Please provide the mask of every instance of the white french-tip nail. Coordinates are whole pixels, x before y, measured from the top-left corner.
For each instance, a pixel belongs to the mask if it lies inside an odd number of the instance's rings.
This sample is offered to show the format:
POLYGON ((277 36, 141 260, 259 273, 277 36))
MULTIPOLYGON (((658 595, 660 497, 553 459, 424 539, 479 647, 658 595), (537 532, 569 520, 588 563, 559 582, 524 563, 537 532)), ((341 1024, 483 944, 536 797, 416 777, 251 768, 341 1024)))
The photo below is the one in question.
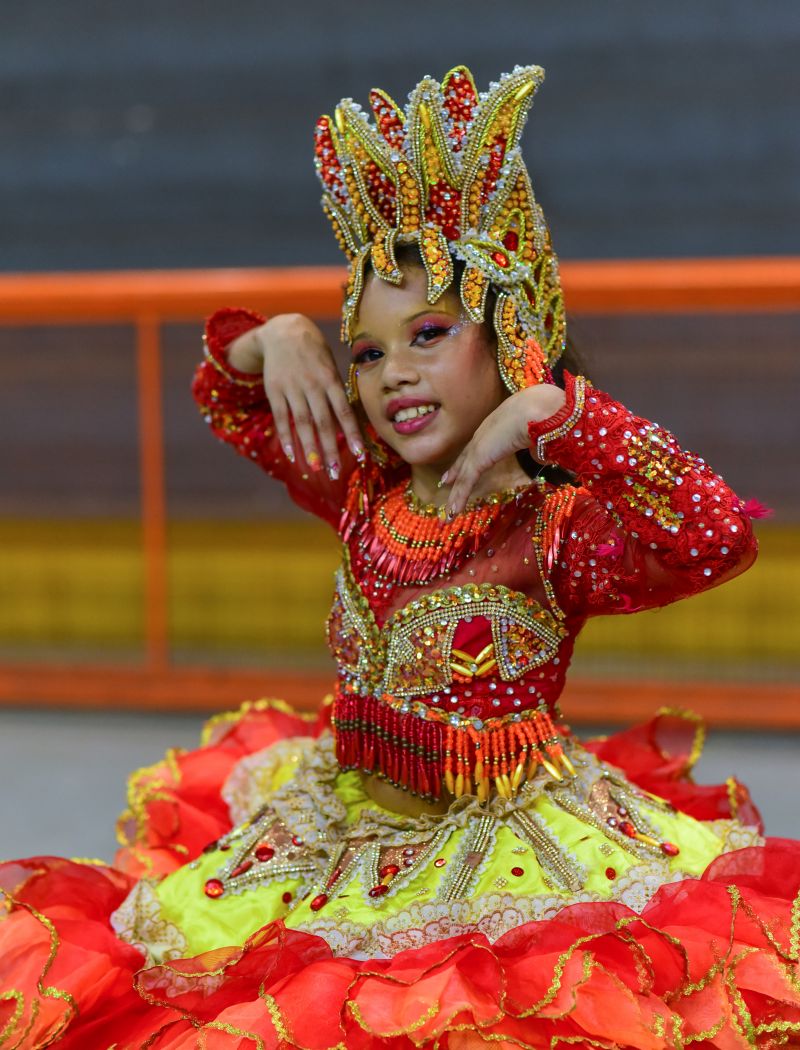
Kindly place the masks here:
POLYGON ((286 457, 291 463, 295 463, 295 454, 292 446, 287 444, 283 446, 283 450, 286 457))

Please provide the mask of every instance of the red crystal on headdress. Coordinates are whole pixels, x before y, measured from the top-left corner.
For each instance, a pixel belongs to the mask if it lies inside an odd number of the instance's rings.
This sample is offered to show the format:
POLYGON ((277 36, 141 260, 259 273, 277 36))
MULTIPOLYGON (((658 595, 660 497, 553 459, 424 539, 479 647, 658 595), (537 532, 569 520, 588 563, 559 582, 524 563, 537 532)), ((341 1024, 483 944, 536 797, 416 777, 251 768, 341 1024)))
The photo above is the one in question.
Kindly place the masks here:
POLYGON ((255 850, 255 856, 259 861, 264 862, 271 860, 275 852, 273 847, 265 843, 261 843, 255 850))
POLYGON ((506 255, 499 251, 494 251, 491 256, 492 260, 499 266, 502 268, 509 268, 509 261, 506 255))
POLYGON ((204 892, 209 898, 214 899, 221 897, 224 892, 224 885, 219 879, 208 879, 204 886, 204 892))
POLYGON ((478 102, 478 97, 470 77, 464 69, 460 67, 453 70, 451 74, 443 81, 442 86, 444 108, 452 123, 449 131, 451 140, 453 144, 453 152, 459 152, 461 148, 469 125, 473 118, 474 112, 478 102))
POLYGON ((309 906, 311 910, 316 911, 320 910, 328 901, 328 895, 321 893, 312 899, 309 906))
POLYGON ((405 137, 404 117, 392 99, 379 89, 373 89, 369 96, 370 102, 376 121, 379 130, 390 147, 398 149, 402 147, 405 137))
POLYGON ((503 238, 503 242, 504 246, 508 251, 515 252, 517 251, 519 244, 519 236, 516 230, 508 230, 503 238))
POLYGON ((315 153, 321 177, 326 187, 340 204, 346 204, 348 197, 341 166, 333 141, 328 116, 323 116, 317 122, 315 129, 315 153))
POLYGON ((494 191, 502 168, 506 148, 507 140, 504 135, 498 135, 488 148, 489 154, 489 159, 486 169, 481 194, 481 202, 486 203, 494 191))
POLYGON ((431 185, 429 189, 426 217, 441 229, 448 241, 457 240, 459 236, 461 200, 461 193, 444 180, 439 180, 431 185))
POLYGON ((390 226, 394 226, 396 222, 396 188, 393 182, 380 168, 374 161, 370 161, 366 168, 366 183, 369 194, 377 209, 390 226))

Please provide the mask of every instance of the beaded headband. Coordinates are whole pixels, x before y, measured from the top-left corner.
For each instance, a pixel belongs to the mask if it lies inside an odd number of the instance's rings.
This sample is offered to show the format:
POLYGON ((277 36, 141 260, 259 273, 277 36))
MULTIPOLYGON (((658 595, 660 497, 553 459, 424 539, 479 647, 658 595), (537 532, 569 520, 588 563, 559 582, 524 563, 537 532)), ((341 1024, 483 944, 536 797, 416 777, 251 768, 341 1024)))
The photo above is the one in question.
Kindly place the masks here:
POLYGON ((382 89, 369 92, 376 125, 370 124, 359 105, 347 98, 337 106, 333 121, 327 114, 317 121, 315 139, 316 168, 323 187, 322 206, 351 265, 342 318, 342 341, 349 341, 363 288, 367 260, 378 277, 399 286, 404 278, 395 256, 395 246, 416 242, 427 274, 427 302, 434 303, 454 282, 454 257, 465 263, 458 292, 467 315, 472 322, 483 324, 490 285, 495 290, 493 320, 498 342, 498 366, 503 382, 512 392, 542 381, 565 347, 566 325, 558 265, 542 210, 536 201, 518 144, 529 108, 545 73, 539 66, 517 67, 479 95, 469 70, 462 65, 448 72, 441 84, 427 76, 412 90, 405 113, 382 89))

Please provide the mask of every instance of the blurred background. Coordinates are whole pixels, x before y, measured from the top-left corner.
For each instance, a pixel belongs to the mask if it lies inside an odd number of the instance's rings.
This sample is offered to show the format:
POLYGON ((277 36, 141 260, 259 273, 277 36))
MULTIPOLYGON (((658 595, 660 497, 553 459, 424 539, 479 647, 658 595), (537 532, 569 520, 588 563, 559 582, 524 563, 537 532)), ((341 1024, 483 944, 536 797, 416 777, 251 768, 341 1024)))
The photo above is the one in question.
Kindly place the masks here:
MULTIPOLYGON (((211 294, 220 270, 235 267, 249 290, 248 268, 339 265, 341 259, 321 210, 312 160, 313 121, 348 94, 366 105, 369 87, 380 85, 401 101, 420 78, 465 62, 481 88, 518 62, 543 64, 548 75, 532 109, 522 146, 562 260, 787 259, 800 255, 800 139, 795 128, 800 81, 800 27, 795 0, 678 0, 668 5, 640 0, 431 4, 331 5, 318 0, 282 5, 233 0, 226 4, 35 0, 4 13, 0 50, 0 350, 3 408, 0 417, 0 789, 4 856, 40 852, 112 855, 111 815, 122 805, 124 772, 196 739, 199 711, 277 692, 313 706, 331 676, 321 637, 337 558, 336 541, 248 465, 209 439, 188 394, 203 311, 191 305, 156 317, 146 294, 136 308, 111 307, 97 274, 192 270, 214 305, 265 305, 239 294, 235 275, 211 294), (81 309, 72 309, 62 286, 26 278, 78 273, 81 309)), ((640 712, 636 703, 615 704, 619 692, 706 710, 720 726, 739 726, 712 739, 706 775, 749 778, 773 833, 792 833, 800 680, 800 490, 798 486, 800 289, 790 304, 772 310, 574 312, 570 328, 596 384, 677 433, 684 445, 703 454, 744 497, 755 497, 776 510, 758 529, 763 554, 753 571, 721 589, 664 611, 590 623, 575 655, 581 721, 605 727, 640 712)))

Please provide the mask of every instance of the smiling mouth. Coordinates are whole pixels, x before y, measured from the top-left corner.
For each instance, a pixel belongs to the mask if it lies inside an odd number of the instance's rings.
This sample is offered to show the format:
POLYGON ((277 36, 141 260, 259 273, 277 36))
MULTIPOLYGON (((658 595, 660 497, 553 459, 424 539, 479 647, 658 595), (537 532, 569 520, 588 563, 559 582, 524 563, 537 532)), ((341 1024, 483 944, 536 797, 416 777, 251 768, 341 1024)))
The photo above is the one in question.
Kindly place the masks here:
POLYGON ((414 433, 431 423, 438 413, 440 406, 432 403, 399 409, 394 415, 391 422, 394 429, 397 433, 404 434, 414 433))

